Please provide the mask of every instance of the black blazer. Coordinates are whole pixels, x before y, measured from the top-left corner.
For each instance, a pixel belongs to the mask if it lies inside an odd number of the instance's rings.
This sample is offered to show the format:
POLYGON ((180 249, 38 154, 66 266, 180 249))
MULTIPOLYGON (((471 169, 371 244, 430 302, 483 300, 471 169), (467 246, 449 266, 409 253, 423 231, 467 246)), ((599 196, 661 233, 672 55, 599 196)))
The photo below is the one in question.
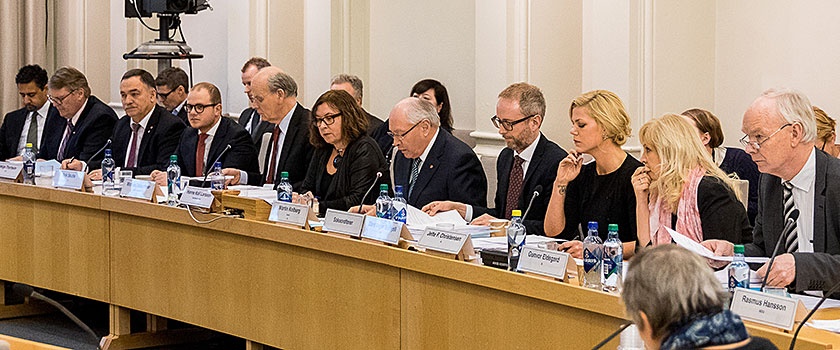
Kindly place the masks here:
MULTIPOLYGON (((182 107, 179 111, 176 117, 181 120, 181 121, 185 126, 189 126, 188 113, 186 110, 186 108, 182 106, 182 107)), ((171 111, 170 114, 172 114, 171 111)))
MULTIPOLYGON (((840 217, 840 159, 834 158, 820 150, 816 150, 814 196, 813 237, 814 253, 793 253, 796 268, 794 281, 791 285, 796 291, 813 290, 826 291, 840 280, 840 217)), ((745 245, 745 256, 770 256, 784 226, 783 186, 779 177, 762 172, 759 182, 759 192, 758 211, 753 232, 753 242, 745 245)), ((840 293, 836 293, 829 297, 836 298, 840 297, 840 293)))
MULTIPOLYGON (((113 109, 91 94, 74 128, 65 148, 64 160, 74 157, 91 165, 99 166, 103 156, 102 152, 94 159, 89 159, 103 146, 111 135, 118 118, 113 109)), ((66 118, 59 130, 50 130, 49 136, 46 129, 43 136, 47 145, 40 151, 40 157, 44 159, 55 159, 59 161, 63 159, 56 159, 63 136, 66 123, 66 118)))
MULTIPOLYGON (((523 183, 522 191, 516 208, 522 210, 523 216, 536 187, 540 185, 542 189, 534 201, 531 209, 524 221, 527 233, 545 235, 543 222, 551 196, 552 187, 556 176, 557 168, 561 160, 567 156, 567 152, 544 136, 541 133, 537 140, 537 144, 527 169, 523 183)), ((503 148, 497 160, 497 189, 494 202, 496 207, 491 209, 479 207, 473 207, 473 214, 474 218, 486 213, 498 218, 505 218, 508 213, 504 212, 506 207, 510 173, 513 165, 514 151, 509 148, 503 148)))
POLYGON ((207 156, 203 174, 195 174, 196 162, 196 153, 198 142, 198 129, 189 127, 185 129, 181 136, 177 151, 178 161, 183 176, 193 177, 206 175, 212 167, 212 163, 228 145, 232 146, 220 159, 223 168, 233 168, 248 172, 249 184, 258 184, 260 179, 258 160, 255 148, 247 131, 230 118, 222 117, 212 141, 207 156))
POLYGON ((389 120, 386 119, 383 123, 376 128, 370 135, 376 142, 380 148, 381 152, 387 157, 390 157, 390 151, 393 145, 393 137, 388 135, 389 129, 389 120))
MULTIPOLYGON (((289 173, 289 180, 295 190, 299 190, 306 175, 311 160, 313 155, 314 147, 309 143, 309 137, 310 111, 302 106, 298 103, 291 117, 290 123, 280 152, 280 156, 274 177, 275 181, 275 186, 279 181, 281 172, 285 171, 289 173)), ((265 183, 270 166, 271 150, 265 151, 265 161, 260 183, 261 185, 265 183)), ((268 132, 273 132, 274 125, 270 125, 268 132)), ((274 145, 273 135, 269 144, 274 145)))
MULTIPOLYGON (((272 124, 264 120, 260 120, 256 128, 252 128, 250 134, 258 154, 261 147, 262 136, 263 134, 272 132, 272 124)), ((261 117, 255 108, 247 108, 239 115, 238 124, 244 128, 249 124, 253 122, 254 118, 261 119, 261 117)))
MULTIPOLYGON (((17 156, 17 151, 24 124, 31 112, 23 108, 21 109, 7 113, 4 118, 2 126, 0 126, 0 160, 5 160, 17 156)), ((66 125, 65 119, 61 117, 57 109, 51 105, 48 110, 44 127, 38 147, 39 151, 37 157, 42 159, 41 151, 44 147, 48 147, 47 136, 51 134, 62 133, 66 125)))
POLYGON ((405 157, 401 152, 397 152, 394 161, 395 185, 403 185, 407 203, 417 208, 421 208, 432 201, 449 200, 482 207, 486 207, 487 181, 483 168, 478 158, 470 147, 443 129, 439 129, 437 138, 431 148, 427 158, 423 163, 413 190, 409 196, 409 184, 412 160, 405 157))
MULTIPOLYGON (((322 188, 321 184, 333 147, 331 146, 316 149, 300 192, 304 193, 308 191, 321 198, 319 202, 321 211, 325 212, 327 208, 345 211, 352 207, 360 204, 362 197, 375 179, 377 171, 381 171, 383 175, 377 182, 387 184, 389 176, 386 172, 384 157, 373 139, 368 136, 364 135, 349 144, 341 161, 327 188, 322 188)), ((364 200, 364 204, 373 204, 379 192, 372 190, 364 200)))
MULTIPOLYGON (((165 170, 169 163, 170 156, 175 153, 180 138, 185 126, 179 118, 162 107, 156 105, 149 118, 137 155, 137 168, 122 168, 126 170, 132 170, 135 175, 148 175, 154 170, 165 170)), ((117 121, 112 137, 112 157, 118 167, 123 167, 128 156, 128 148, 132 134, 131 126, 132 118, 126 115, 117 121)), ((100 168, 101 164, 89 164, 90 169, 100 168)))
POLYGON ((363 111, 365 112, 367 119, 368 123, 367 134, 368 135, 372 137, 377 133, 377 129, 383 124, 383 121, 371 114, 365 110, 363 111))

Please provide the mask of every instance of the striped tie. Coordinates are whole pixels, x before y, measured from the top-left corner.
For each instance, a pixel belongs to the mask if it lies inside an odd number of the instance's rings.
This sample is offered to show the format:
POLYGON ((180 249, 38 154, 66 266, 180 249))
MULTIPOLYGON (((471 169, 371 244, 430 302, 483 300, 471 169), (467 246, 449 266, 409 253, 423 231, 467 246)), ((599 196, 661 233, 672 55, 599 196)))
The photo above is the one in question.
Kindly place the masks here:
POLYGON ((420 165, 421 159, 418 157, 413 160, 412 163, 409 186, 408 196, 410 197, 416 181, 420 171, 420 165))
MULTIPOLYGON (((784 207, 785 223, 787 223, 795 207, 795 205, 792 193, 792 184, 788 181, 783 182, 784 190, 784 207)), ((789 234, 786 239, 785 249, 787 253, 792 253, 798 251, 798 237, 796 221, 795 220, 789 234)))

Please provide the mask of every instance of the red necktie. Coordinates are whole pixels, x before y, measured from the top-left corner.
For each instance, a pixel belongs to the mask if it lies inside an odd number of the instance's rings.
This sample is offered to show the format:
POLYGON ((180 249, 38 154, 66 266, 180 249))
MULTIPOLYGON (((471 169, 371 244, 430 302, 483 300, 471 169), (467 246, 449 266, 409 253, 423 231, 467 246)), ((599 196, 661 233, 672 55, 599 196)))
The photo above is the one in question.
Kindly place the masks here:
POLYGON ((272 145, 273 143, 270 161, 269 171, 267 175, 266 184, 273 184, 276 170, 276 166, 278 149, 278 143, 279 145, 278 139, 280 132, 279 126, 275 126, 272 135, 272 145))
POLYGON ((138 138, 138 131, 141 126, 137 123, 131 123, 132 134, 131 149, 130 148, 126 167, 133 168, 137 166, 136 160, 137 150, 139 148, 137 144, 138 138))
POLYGON ((204 133, 200 133, 199 136, 196 152, 196 157, 195 161, 196 165, 196 169, 195 176, 203 176, 204 169, 204 165, 205 149, 206 145, 205 142, 209 134, 204 133))
POLYGON ((517 207, 522 192, 524 172, 521 165, 524 163, 524 159, 516 155, 514 158, 513 165, 511 169, 507 194, 506 199, 505 213, 504 214, 506 219, 511 219, 511 211, 517 207))

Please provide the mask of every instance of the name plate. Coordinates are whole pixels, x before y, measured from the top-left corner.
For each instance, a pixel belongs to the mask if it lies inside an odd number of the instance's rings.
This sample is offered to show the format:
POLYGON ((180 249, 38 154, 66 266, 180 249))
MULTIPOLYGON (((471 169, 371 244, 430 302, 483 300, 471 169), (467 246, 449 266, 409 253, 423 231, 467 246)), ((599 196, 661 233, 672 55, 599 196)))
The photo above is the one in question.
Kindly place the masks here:
POLYGON ((201 188, 189 186, 184 189, 184 190, 180 198, 180 203, 198 207, 200 208, 209 209, 212 205, 214 198, 210 188, 201 188))
POLYGON ((273 201, 269 217, 269 221, 284 223, 302 227, 306 225, 309 211, 309 206, 302 204, 298 204, 287 202, 273 201))
POLYGON ((47 161, 39 161, 34 164, 36 164, 35 173, 38 174, 45 174, 50 175, 54 174, 55 170, 61 167, 60 163, 55 160, 49 160, 47 161))
POLYGON ((81 171, 77 171, 60 169, 55 171, 53 179, 52 186, 58 188, 62 188, 78 190, 82 190, 85 173, 81 171))
POLYGON ((152 181, 133 179, 126 179, 122 186, 120 193, 120 197, 126 197, 147 200, 151 201, 154 194, 156 183, 152 181))
POLYGON ((757 291, 741 288, 736 288, 732 300, 730 307, 730 311, 736 313, 743 319, 767 325, 784 329, 789 331, 793 329, 796 318, 798 303, 796 299, 773 295, 757 291))
POLYGON ((447 231, 431 228, 427 228, 419 239, 417 244, 426 249, 451 254, 458 254, 466 242, 469 235, 465 234, 447 231))
POLYGON ((23 168, 23 164, 21 163, 0 162, 0 178, 7 179, 15 180, 20 174, 23 168))
POLYGON ((518 268, 519 270, 559 279, 565 279, 570 257, 568 253, 537 248, 529 246, 525 246, 522 251, 519 259, 518 268))
POLYGON ((400 235, 404 224, 401 222, 393 220, 385 219, 373 216, 365 217, 364 226, 361 237, 395 245, 399 243, 400 235))
POLYGON ((365 215, 330 209, 327 209, 325 216, 323 230, 329 232, 334 232, 349 235, 354 237, 358 237, 361 235, 363 224, 366 220, 365 215))

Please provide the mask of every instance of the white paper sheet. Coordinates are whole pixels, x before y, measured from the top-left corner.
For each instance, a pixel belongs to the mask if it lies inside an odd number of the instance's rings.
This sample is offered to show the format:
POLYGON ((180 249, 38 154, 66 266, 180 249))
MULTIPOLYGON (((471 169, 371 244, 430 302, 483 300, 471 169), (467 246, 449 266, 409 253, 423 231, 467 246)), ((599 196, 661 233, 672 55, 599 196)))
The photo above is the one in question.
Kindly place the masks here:
MULTIPOLYGON (((817 303, 821 298, 809 295, 795 294, 790 295, 796 299, 801 300, 807 309, 811 310, 815 307, 817 303)), ((840 300, 832 299, 828 298, 821 306, 820 309, 832 308, 836 308, 840 307, 840 300)))
POLYGON ((425 228, 429 226, 434 226, 438 224, 445 223, 452 224, 457 227, 466 225, 467 223, 456 210, 452 210, 444 212, 438 212, 435 216, 431 216, 419 209, 410 205, 407 205, 406 223, 411 227, 425 228))
MULTIPOLYGON (((665 227, 667 231, 672 237, 676 244, 702 256, 711 259, 721 261, 733 261, 733 256, 715 256, 713 252, 700 244, 681 234, 669 228, 665 227)), ((745 257, 745 261, 748 263, 764 263, 770 260, 769 258, 763 257, 745 257)))
POLYGON ((835 320, 811 320, 806 324, 810 327, 829 331, 836 333, 840 333, 840 319, 835 320))
MULTIPOLYGON (((473 245, 476 250, 495 248, 507 249, 507 237, 489 237, 485 238, 477 238, 473 239, 473 245)), ((534 245, 547 242, 555 242, 564 241, 564 240, 553 238, 537 235, 526 235, 526 245, 534 245)))

